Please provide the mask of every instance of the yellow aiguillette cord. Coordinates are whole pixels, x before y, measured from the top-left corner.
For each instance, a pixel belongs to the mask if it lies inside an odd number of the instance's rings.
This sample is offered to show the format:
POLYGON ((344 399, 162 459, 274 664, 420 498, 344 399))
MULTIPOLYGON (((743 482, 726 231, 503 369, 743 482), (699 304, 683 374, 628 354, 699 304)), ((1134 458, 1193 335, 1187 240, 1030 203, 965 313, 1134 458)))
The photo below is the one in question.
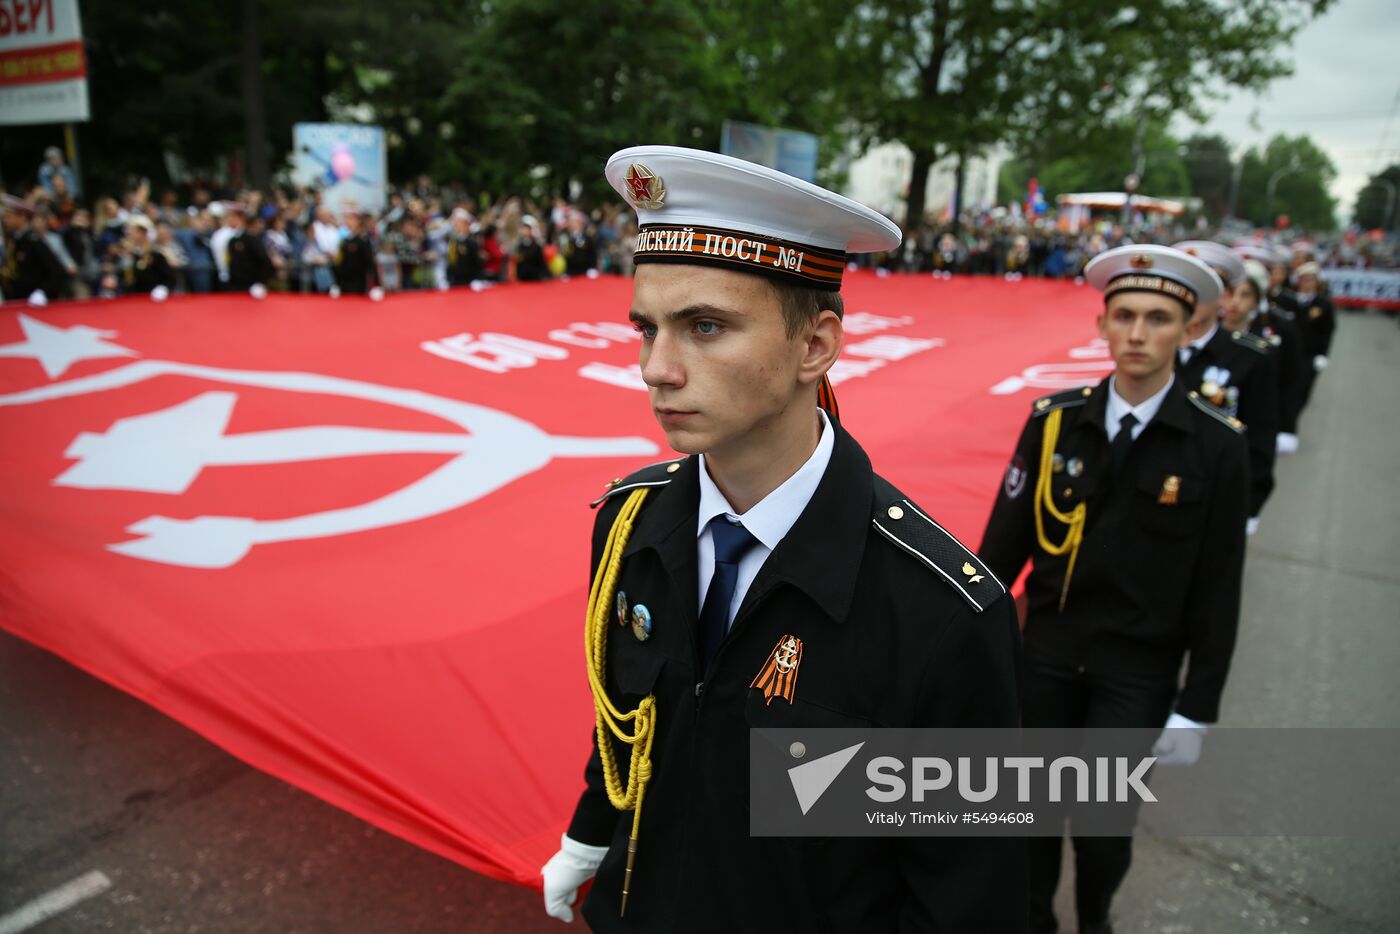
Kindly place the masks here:
POLYGON ((608 697, 605 684, 607 633, 624 549, 648 490, 642 487, 629 495, 611 528, 590 590, 585 638, 587 670, 595 706, 597 744, 609 802, 619 810, 633 810, 634 814, 623 884, 620 914, 625 915, 637 847, 643 796, 651 775, 651 753, 656 723, 655 694, 648 694, 635 710, 625 713, 619 710, 608 697), (623 788, 614 749, 608 733, 632 747, 627 784, 623 788), (635 720, 632 733, 626 732, 620 724, 635 720))
POLYGON ((1066 570, 1058 611, 1063 611, 1082 539, 1086 520, 1086 506, 1082 501, 1066 514, 1057 508, 1053 499, 1052 476, 1053 461, 1061 420, 1061 409, 1056 409, 1047 414, 1042 437, 1042 450, 1033 506, 1038 542, 1042 550, 1053 556, 1060 556, 1068 552, 1070 556, 1066 570), (1064 540, 1057 545, 1050 542, 1046 534, 1042 508, 1056 520, 1068 526, 1064 540))

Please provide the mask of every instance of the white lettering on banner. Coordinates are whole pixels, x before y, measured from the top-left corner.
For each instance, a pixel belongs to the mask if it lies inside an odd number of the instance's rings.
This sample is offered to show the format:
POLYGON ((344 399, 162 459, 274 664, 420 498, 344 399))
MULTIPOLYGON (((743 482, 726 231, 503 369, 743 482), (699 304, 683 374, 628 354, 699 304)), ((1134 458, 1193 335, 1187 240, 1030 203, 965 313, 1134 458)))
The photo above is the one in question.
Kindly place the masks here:
POLYGON ((1327 268, 1320 271, 1320 276, 1332 292, 1332 299, 1335 305, 1355 307, 1373 306, 1390 309, 1400 308, 1400 271, 1391 270, 1327 268))
POLYGON ((580 368, 577 374, 584 378, 623 388, 646 391, 647 387, 642 377, 639 365, 615 366, 598 362, 592 362, 580 368))
MULTIPOLYGON (((420 344, 422 349, 436 356, 499 375, 532 367, 540 360, 560 361, 569 357, 569 351, 558 345, 600 351, 610 346, 640 340, 640 335, 633 326, 619 322, 574 323, 546 332, 551 344, 498 333, 484 333, 479 336, 465 333, 420 344)), ((926 350, 944 346, 944 339, 882 335, 845 346, 844 355, 827 373, 834 385, 871 374, 888 362, 901 360, 926 350)), ((577 371, 583 378, 622 388, 646 391, 637 363, 620 366, 591 361, 577 371)), ((891 317, 855 311, 844 318, 846 333, 858 335, 905 327, 915 322, 912 316, 891 317)), ((764 244, 754 240, 730 238, 735 253, 753 248, 752 258, 762 257, 764 244)), ((719 236, 708 234, 717 252, 721 242, 719 236)))
POLYGON ((880 359, 874 359, 861 361, 855 360, 839 359, 827 370, 827 376, 833 387, 850 379, 864 377, 884 366, 887 361, 880 359))
POLYGON ((593 337, 588 337, 575 333, 570 329, 554 329, 548 332, 549 339, 558 343, 589 349, 601 349, 611 346, 611 342, 605 339, 593 337))
POLYGON ((475 339, 469 332, 436 341, 427 341, 420 345, 425 351, 493 373, 501 374, 513 369, 533 367, 538 359, 559 360, 568 358, 568 351, 556 346, 498 333, 488 332, 475 339))
POLYGON ((990 388, 989 393, 996 395, 1007 395, 1016 393, 1025 388, 1050 389, 1067 389, 1096 383, 1113 370, 1114 363, 1111 359, 1102 361, 1038 364, 1026 368, 1021 374, 1004 379, 990 388))
POLYGON ((937 338, 928 339, 888 335, 884 335, 846 346, 843 352, 859 356, 880 358, 887 360, 900 360, 917 353, 944 345, 944 340, 937 338))
POLYGON ((846 334, 853 335, 862 335, 907 326, 914 322, 914 317, 904 316, 896 318, 878 315, 868 312, 854 312, 846 315, 843 319, 843 329, 846 334))
POLYGON ((1108 342, 1101 338, 1096 338, 1086 345, 1069 349, 1068 356, 1073 359, 1104 359, 1110 356, 1108 342))
POLYGON ((639 340, 640 336, 635 327, 617 322, 601 322, 592 324, 575 322, 565 328, 555 329, 548 332, 549 339, 558 343, 590 349, 603 349, 615 343, 621 343, 639 340))

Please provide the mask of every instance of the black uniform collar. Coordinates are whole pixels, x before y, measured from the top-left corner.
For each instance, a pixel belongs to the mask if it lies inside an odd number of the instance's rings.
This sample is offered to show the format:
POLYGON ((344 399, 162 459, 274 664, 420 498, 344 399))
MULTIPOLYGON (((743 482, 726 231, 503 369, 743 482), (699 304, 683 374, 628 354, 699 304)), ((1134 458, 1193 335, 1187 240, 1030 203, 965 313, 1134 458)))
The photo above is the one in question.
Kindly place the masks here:
MULTIPOLYGON (((780 583, 790 583, 811 597, 833 620, 844 621, 848 616, 869 530, 873 489, 873 471, 866 453, 834 419, 830 427, 836 432, 831 458, 820 482, 806 508, 764 564, 746 594, 740 613, 780 583)), ((681 462, 672 480, 645 507, 623 555, 624 559, 648 547, 657 551, 680 591, 680 597, 696 618, 696 525, 699 500, 699 458, 690 457, 681 462)))
POLYGON ((1232 333, 1221 324, 1217 326, 1216 332, 1212 337, 1201 349, 1202 353, 1207 354, 1217 359, 1227 357, 1232 349, 1233 341, 1232 333))

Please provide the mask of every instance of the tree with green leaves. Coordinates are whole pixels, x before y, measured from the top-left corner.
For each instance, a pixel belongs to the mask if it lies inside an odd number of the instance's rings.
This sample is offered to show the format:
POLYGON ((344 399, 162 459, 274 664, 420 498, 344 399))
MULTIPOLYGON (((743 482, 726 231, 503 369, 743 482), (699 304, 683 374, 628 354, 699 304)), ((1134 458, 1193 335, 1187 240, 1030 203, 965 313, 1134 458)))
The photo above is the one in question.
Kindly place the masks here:
POLYGON ((1141 175, 1141 193, 1164 197, 1183 197, 1192 193, 1184 146, 1162 123, 1134 124, 1124 122, 1108 126, 1098 134, 1095 145, 1041 164, 1033 171, 1030 157, 1019 157, 1004 164, 999 174, 998 185, 999 199, 1007 202, 1023 200, 1028 179, 1036 176, 1047 201, 1053 204, 1058 195, 1076 192, 1121 191, 1125 175, 1131 171, 1141 175))
POLYGON ((1196 134, 1185 140, 1183 160, 1189 179, 1191 193, 1202 201, 1205 216, 1214 221, 1219 221, 1228 215, 1232 208, 1230 201, 1234 179, 1235 165, 1231 152, 1231 145, 1223 136, 1196 134))
POLYGON ((1281 217, 1287 217, 1291 226, 1324 231, 1336 229, 1336 201, 1328 192, 1337 172, 1329 157, 1307 136, 1289 137, 1281 134, 1274 137, 1262 149, 1254 148, 1245 153, 1241 170, 1238 214, 1258 227, 1274 228, 1281 217))
MULTIPOLYGON (((907 145, 914 155, 905 223, 916 223, 923 207, 928 169, 946 156, 969 156, 1000 142, 1030 156, 1033 171, 1069 153, 1092 150, 1104 129, 1126 120, 1163 122, 1178 111, 1202 117, 1202 94, 1210 85, 1258 90, 1290 69, 1277 52, 1309 18, 1325 10, 1331 0, 1147 0, 1128 6, 1061 0, 878 0, 853 6, 834 42, 847 88, 846 109, 863 144, 896 140, 907 145)), ((1113 169, 1119 179, 1134 169, 1133 163, 1113 169)))
POLYGON ((1380 229, 1393 230, 1400 229, 1400 196, 1400 164, 1392 164, 1383 171, 1370 177, 1367 184, 1358 192, 1353 211, 1353 222, 1363 229, 1380 229))

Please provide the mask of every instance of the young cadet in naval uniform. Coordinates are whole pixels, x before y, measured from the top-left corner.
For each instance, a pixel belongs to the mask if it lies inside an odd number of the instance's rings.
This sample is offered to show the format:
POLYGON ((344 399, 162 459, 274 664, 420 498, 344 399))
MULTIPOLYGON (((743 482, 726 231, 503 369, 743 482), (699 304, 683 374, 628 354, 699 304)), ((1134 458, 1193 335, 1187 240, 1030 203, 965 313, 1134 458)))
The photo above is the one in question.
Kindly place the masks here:
MULTIPOLYGON (((1015 580, 1029 558, 1022 724, 1028 728, 1166 728, 1154 752, 1185 765, 1194 761, 1205 726, 1216 718, 1235 640, 1245 544, 1249 455, 1237 424, 1173 376, 1173 365, 1195 305, 1215 303, 1222 287, 1214 273, 1198 260, 1160 245, 1128 245, 1101 253, 1085 268, 1085 280, 1105 293, 1105 308, 1097 323, 1115 361, 1114 373, 1097 385, 1037 399, 1004 478, 978 553, 1002 580, 1015 580), (1183 658, 1189 659, 1184 686, 1177 690, 1183 658)), ((1075 837, 1076 897, 1081 932, 1108 932, 1110 900, 1126 874, 1131 858, 1131 838, 1075 837)), ((1061 839, 1039 836, 1030 841, 1030 930, 1056 931, 1052 902, 1060 874, 1061 839)))
POLYGON ((1300 409, 1306 408, 1319 375, 1326 368, 1336 321, 1335 311, 1326 289, 1319 277, 1320 270, 1316 262, 1308 261, 1299 265, 1294 273, 1296 318, 1301 332, 1305 359, 1311 365, 1305 369, 1305 383, 1301 393, 1300 409))
POLYGON ((1229 317, 1222 316, 1222 324, 1229 330, 1242 329, 1268 343, 1275 361, 1275 370, 1278 383, 1279 428, 1276 445, 1277 454, 1291 454, 1298 450, 1297 421, 1305 368, 1301 336, 1293 317, 1275 308, 1268 299, 1270 271, 1260 257, 1267 256, 1268 252, 1236 248, 1234 252, 1244 260, 1245 272, 1243 280, 1236 286, 1229 317))
POLYGON ((819 393, 834 410, 823 375, 838 357, 843 340, 840 282, 849 253, 892 251, 902 239, 896 225, 856 203, 770 169, 706 152, 650 145, 624 150, 609 159, 605 175, 639 214, 632 318, 643 338, 640 363, 654 413, 679 458, 616 480, 600 501, 593 542, 594 589, 590 599, 589 673, 599 720, 583 792, 559 852, 541 870, 547 912, 569 920, 577 889, 597 873, 582 913, 597 930, 654 932, 1017 931, 1025 930, 1025 842, 1022 838, 780 839, 749 837, 749 729, 755 727, 1015 727, 1018 636, 1013 604, 997 577, 917 505, 874 472, 867 456, 834 415, 818 407, 819 393))
POLYGON ((1234 302, 1233 290, 1244 278, 1244 262, 1225 246, 1209 241, 1184 241, 1172 247, 1200 259, 1216 272, 1225 286, 1218 302, 1201 302, 1188 328, 1189 344, 1180 351, 1177 374, 1182 383, 1243 424, 1250 453, 1251 483, 1248 530, 1251 535, 1258 529, 1260 513, 1274 486, 1274 468, 1279 420, 1278 379, 1270 343, 1244 330, 1221 327, 1221 310, 1234 302))

